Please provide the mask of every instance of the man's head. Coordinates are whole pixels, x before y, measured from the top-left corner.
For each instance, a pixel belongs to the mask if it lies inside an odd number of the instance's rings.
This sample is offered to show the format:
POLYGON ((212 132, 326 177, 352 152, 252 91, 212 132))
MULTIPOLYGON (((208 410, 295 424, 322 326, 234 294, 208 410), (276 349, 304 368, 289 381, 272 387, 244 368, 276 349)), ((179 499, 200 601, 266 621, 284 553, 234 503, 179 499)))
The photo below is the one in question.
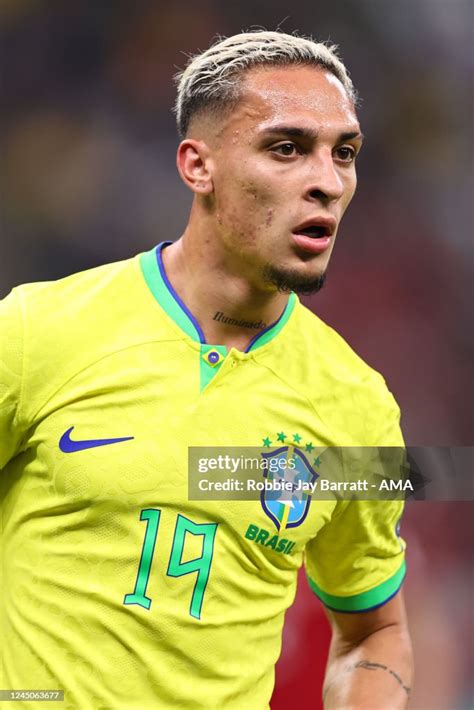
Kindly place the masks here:
POLYGON ((238 34, 217 42, 204 52, 191 58, 185 70, 176 76, 178 87, 175 109, 179 134, 182 138, 186 137, 193 118, 202 111, 215 112, 217 116, 232 109, 238 101, 241 94, 243 77, 248 70, 258 67, 267 67, 304 65, 325 68, 337 77, 345 89, 348 96, 355 106, 358 99, 351 80, 344 65, 336 54, 336 47, 316 42, 307 38, 271 31, 259 31, 238 34))
POLYGON ((335 48, 304 38, 281 33, 261 31, 241 34, 222 40, 203 53, 191 59, 185 71, 179 75, 176 108, 178 127, 183 139, 178 152, 178 167, 183 180, 196 194, 201 216, 219 241, 219 246, 250 279, 268 287, 306 291, 317 289, 322 283, 339 222, 354 193, 356 183, 354 159, 362 141, 355 111, 356 94, 346 69, 335 53, 335 48))

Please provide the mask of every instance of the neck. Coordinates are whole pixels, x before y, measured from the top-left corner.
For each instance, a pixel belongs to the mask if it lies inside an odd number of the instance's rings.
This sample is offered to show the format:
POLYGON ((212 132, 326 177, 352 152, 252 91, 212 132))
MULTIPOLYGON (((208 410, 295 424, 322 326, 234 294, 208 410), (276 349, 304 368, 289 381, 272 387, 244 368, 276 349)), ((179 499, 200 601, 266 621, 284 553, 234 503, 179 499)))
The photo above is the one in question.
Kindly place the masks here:
POLYGON ((244 351, 256 336, 280 317, 288 301, 289 294, 255 285, 237 256, 228 253, 219 243, 218 237, 202 236, 189 226, 178 241, 164 249, 162 253, 164 267, 168 278, 174 289, 198 322, 208 343, 224 345, 244 351))

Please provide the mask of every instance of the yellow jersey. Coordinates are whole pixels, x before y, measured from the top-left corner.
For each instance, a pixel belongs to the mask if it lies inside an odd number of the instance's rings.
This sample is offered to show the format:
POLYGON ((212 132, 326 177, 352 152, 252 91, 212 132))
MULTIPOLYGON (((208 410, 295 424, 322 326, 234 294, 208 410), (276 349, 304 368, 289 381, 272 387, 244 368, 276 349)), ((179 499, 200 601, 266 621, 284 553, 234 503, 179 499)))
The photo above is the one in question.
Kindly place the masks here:
MULTIPOLYGON (((293 293, 279 320, 254 338, 245 352, 206 343, 201 328, 168 282, 160 254, 166 243, 132 259, 92 269, 55 282, 21 285, 0 303, 0 481, 2 528, 1 654, 0 689, 64 690, 63 710, 156 710, 168 708, 247 710, 269 707, 285 612, 294 600, 298 570, 304 561, 311 586, 327 607, 353 613, 382 604, 397 592, 404 577, 404 545, 395 530, 403 508, 400 501, 318 501, 306 494, 294 508, 257 501, 190 501, 188 494, 188 447, 261 446, 266 453, 291 445, 311 469, 318 466, 311 453, 320 446, 402 446, 398 407, 380 375, 363 362, 336 333, 302 305, 293 293)), ((5 708, 33 707, 29 701, 4 704, 5 708)))

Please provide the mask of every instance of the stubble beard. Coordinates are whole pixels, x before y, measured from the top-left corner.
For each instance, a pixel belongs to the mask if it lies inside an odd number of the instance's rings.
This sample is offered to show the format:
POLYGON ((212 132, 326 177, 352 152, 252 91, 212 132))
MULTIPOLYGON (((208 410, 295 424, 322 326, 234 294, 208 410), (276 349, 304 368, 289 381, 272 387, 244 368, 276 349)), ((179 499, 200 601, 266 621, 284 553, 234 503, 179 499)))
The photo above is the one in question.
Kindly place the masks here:
POLYGON ((314 294, 321 290, 326 280, 327 270, 318 276, 310 275, 312 276, 304 275, 294 270, 280 268, 267 263, 263 270, 263 276, 265 284, 270 284, 276 287, 279 292, 288 293, 293 291, 302 295, 307 295, 314 294))

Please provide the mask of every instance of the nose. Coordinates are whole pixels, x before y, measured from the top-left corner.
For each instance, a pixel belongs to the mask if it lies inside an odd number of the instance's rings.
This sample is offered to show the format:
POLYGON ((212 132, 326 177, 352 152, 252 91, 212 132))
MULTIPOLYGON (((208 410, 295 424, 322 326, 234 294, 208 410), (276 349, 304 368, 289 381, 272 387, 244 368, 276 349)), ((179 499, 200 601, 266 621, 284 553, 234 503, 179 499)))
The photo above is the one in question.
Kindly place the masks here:
POLYGON ((311 164, 311 170, 305 192, 305 198, 311 201, 316 200, 325 203, 333 202, 341 198, 344 193, 344 184, 340 176, 334 163, 332 152, 329 148, 325 149, 320 149, 311 164))

